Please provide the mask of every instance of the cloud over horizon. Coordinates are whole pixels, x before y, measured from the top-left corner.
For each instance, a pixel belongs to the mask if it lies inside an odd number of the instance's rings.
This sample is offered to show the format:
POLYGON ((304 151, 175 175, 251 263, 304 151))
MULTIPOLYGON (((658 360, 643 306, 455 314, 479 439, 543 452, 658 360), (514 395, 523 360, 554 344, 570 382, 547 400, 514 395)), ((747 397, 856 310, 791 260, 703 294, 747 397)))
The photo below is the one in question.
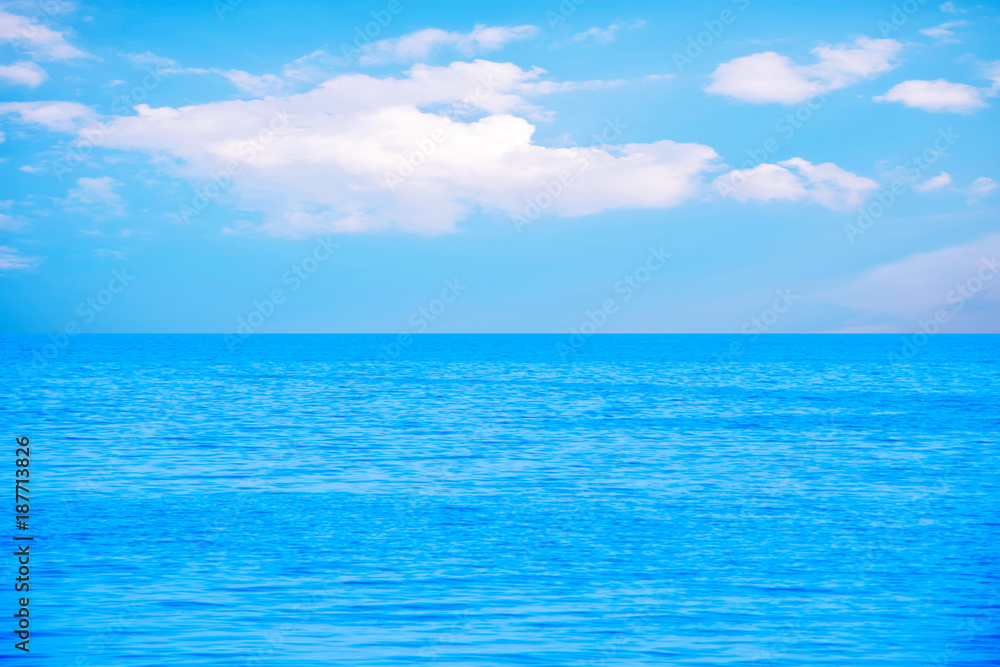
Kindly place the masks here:
POLYGON ((920 253, 872 269, 825 296, 833 302, 849 306, 857 311, 854 325, 880 331, 910 332, 919 330, 920 322, 931 320, 940 310, 949 314, 943 331, 996 332, 1000 326, 1000 266, 997 262, 1000 251, 1000 234, 995 233, 966 243, 920 253))

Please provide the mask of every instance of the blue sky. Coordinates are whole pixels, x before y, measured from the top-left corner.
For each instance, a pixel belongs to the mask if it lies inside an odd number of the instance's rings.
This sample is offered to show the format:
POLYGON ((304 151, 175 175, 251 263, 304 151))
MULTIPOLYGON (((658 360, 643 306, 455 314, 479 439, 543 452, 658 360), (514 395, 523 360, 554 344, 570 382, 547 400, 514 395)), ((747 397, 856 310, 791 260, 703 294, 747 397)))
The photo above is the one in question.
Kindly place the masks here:
POLYGON ((1000 332, 999 252, 1000 3, 860 2, 797 3, 732 0, 707 3, 515 2, 446 3, 412 0, 365 2, 0 2, 0 331, 55 332, 72 325, 84 332, 432 332, 835 332, 1000 332))

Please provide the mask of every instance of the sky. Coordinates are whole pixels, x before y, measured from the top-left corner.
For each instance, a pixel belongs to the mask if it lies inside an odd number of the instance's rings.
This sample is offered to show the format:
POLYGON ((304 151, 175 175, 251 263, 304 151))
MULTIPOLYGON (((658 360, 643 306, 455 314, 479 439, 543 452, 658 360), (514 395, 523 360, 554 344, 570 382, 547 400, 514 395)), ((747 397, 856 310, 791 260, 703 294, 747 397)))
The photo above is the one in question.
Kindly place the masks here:
POLYGON ((460 3, 406 0, 352 2, 0 0, 0 333, 219 333, 242 338, 255 333, 828 333, 1000 332, 1000 159, 1000 2, 784 2, 753 0, 671 3, 583 0, 460 3))

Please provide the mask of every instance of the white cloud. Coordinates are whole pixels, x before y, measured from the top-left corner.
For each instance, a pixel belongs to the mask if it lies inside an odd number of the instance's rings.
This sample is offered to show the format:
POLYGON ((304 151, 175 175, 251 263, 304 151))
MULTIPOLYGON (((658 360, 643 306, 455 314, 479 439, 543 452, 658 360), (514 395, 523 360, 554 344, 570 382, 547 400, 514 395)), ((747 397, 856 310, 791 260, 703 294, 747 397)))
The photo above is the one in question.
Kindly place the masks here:
POLYGON ((87 53, 69 44, 62 33, 53 30, 28 18, 9 13, 0 7, 0 43, 19 43, 24 50, 40 60, 67 60, 90 56, 87 53))
POLYGON ((0 143, 3 143, 6 139, 6 135, 4 132, 0 131, 0 143))
POLYGON ((11 231, 15 230, 23 226, 23 221, 15 218, 10 213, 13 202, 13 200, 0 200, 0 230, 11 231))
POLYGON ((243 71, 235 70, 224 71, 220 70, 206 70, 224 77, 235 87, 242 92, 257 96, 278 93, 284 88, 285 83, 282 78, 274 74, 254 75, 243 71))
POLYGON ((476 25, 470 33, 451 32, 433 28, 418 31, 396 38, 381 40, 364 46, 358 62, 363 65, 377 65, 391 63, 405 63, 422 61, 432 55, 435 51, 446 48, 452 49, 464 56, 468 57, 497 50, 509 42, 531 38, 538 34, 538 29, 533 25, 488 27, 484 25, 476 25))
POLYGON ((284 93, 297 83, 314 82, 322 78, 333 65, 334 59, 321 49, 297 59, 285 65, 280 74, 266 73, 258 76, 241 70, 225 70, 218 68, 183 67, 176 61, 170 58, 159 56, 149 51, 136 54, 122 54, 139 67, 154 67, 158 75, 165 74, 179 74, 214 75, 223 77, 240 91, 256 97, 284 93))
POLYGON ((983 261, 995 263, 1000 252, 1000 234, 994 234, 972 242, 919 254, 868 271, 857 279, 827 295, 830 300, 858 310, 858 324, 883 330, 910 333, 918 330, 919 322, 931 319, 938 310, 945 309, 950 313, 945 331, 1000 332, 1000 274, 983 280, 991 272, 987 269, 980 273, 983 261), (960 289, 965 289, 969 299, 963 296, 960 289), (977 286, 981 289, 976 293, 971 291, 977 286))
POLYGON ((37 267, 41 262, 43 258, 26 256, 22 255, 14 248, 7 246, 0 246, 0 271, 7 271, 28 270, 37 267))
POLYGON ((732 171, 715 179, 714 186, 721 195, 733 198, 740 202, 781 200, 788 201, 812 201, 828 208, 839 210, 855 208, 861 204, 866 194, 879 186, 872 180, 855 174, 829 162, 815 165, 801 158, 793 158, 774 164, 765 163, 751 169, 732 171))
POLYGON ((60 202, 72 210, 79 210, 100 217, 109 215, 114 216, 121 216, 125 214, 125 203, 120 196, 114 190, 121 183, 108 176, 95 177, 97 178, 83 177, 78 179, 77 183, 79 187, 69 191, 66 198, 60 202))
POLYGON ((983 99, 985 94, 983 90, 966 84, 952 83, 942 78, 933 81, 917 80, 909 80, 896 85, 883 95, 872 98, 877 102, 900 102, 908 107, 935 113, 944 112, 967 114, 988 106, 983 99))
POLYGON ((175 60, 165 57, 156 55, 150 51, 140 53, 131 53, 121 54, 133 63, 136 67, 153 67, 167 72, 171 72, 175 71, 179 72, 183 70, 175 60))
POLYGON ((71 132, 94 117, 93 110, 86 106, 76 102, 54 101, 39 101, 37 102, 14 102, 0 103, 0 115, 11 114, 16 114, 21 122, 40 125, 52 130, 71 132))
POLYGON ((903 44, 891 39, 872 39, 861 35, 851 43, 832 46, 818 46, 810 51, 819 61, 812 65, 797 65, 789 58, 774 52, 765 52, 738 58, 719 65, 711 75, 712 82, 703 89, 709 93, 718 94, 753 103, 775 102, 785 104, 795 104, 803 102, 818 94, 842 88, 862 79, 871 78, 894 68, 898 64, 896 56, 903 44))
POLYGON ((120 260, 126 260, 126 254, 121 251, 117 251, 106 249, 94 249, 94 254, 101 259, 105 259, 111 257, 120 260))
POLYGON ((573 35, 572 40, 578 42, 592 40, 597 43, 609 43, 615 40, 617 32, 622 28, 631 29, 639 28, 645 25, 645 20, 637 20, 630 23, 619 21, 614 22, 606 28, 594 27, 573 35))
POLYGON ((919 32, 934 39, 936 44, 959 43, 962 41, 955 36, 953 28, 968 25, 970 22, 963 20, 947 22, 931 28, 920 29, 919 32))
POLYGON ((476 209, 518 215, 564 173, 573 179, 545 211, 570 218, 616 208, 669 208, 698 193, 702 173, 715 168, 717 154, 707 145, 667 141, 609 146, 550 148, 533 143, 534 125, 512 113, 542 113, 524 97, 564 89, 560 83, 540 81, 543 69, 523 70, 512 64, 481 61, 453 63, 447 67, 415 66, 402 78, 378 78, 356 74, 337 76, 306 93, 249 101, 228 101, 174 108, 135 107, 139 115, 113 118, 105 138, 105 147, 147 151, 172 169, 173 174, 202 184, 232 163, 240 165, 226 196, 241 208, 266 213, 264 232, 281 236, 303 236, 334 231, 362 231, 392 227, 425 234, 447 232, 476 209), (412 174, 398 180, 401 167, 417 164, 412 174))
POLYGON ((929 191, 946 186, 952 183, 952 177, 946 172, 942 172, 938 175, 930 178, 920 184, 914 185, 914 189, 918 191, 929 191))
POLYGON ((979 177, 972 182, 966 191, 969 196, 968 203, 975 203, 983 199, 991 194, 1000 186, 996 181, 988 177, 979 177))
POLYGON ((986 78, 992 80, 992 86, 984 92, 988 96, 994 96, 1000 92, 1000 61, 995 61, 984 66, 981 74, 986 78))
POLYGON ((949 13, 957 13, 960 11, 953 2, 949 1, 940 5, 939 8, 942 12, 949 13))
POLYGON ((256 75, 240 70, 223 70, 216 68, 203 69, 197 68, 180 68, 180 72, 203 74, 215 74, 225 78, 240 91, 255 96, 276 95, 286 91, 296 84, 318 81, 325 76, 327 71, 332 67, 333 60, 324 50, 317 50, 311 54, 297 59, 285 65, 280 74, 270 74, 256 75))
POLYGON ((0 80, 5 80, 12 84, 26 85, 30 87, 36 87, 48 78, 46 72, 34 62, 27 61, 23 61, 8 65, 0 65, 0 80))

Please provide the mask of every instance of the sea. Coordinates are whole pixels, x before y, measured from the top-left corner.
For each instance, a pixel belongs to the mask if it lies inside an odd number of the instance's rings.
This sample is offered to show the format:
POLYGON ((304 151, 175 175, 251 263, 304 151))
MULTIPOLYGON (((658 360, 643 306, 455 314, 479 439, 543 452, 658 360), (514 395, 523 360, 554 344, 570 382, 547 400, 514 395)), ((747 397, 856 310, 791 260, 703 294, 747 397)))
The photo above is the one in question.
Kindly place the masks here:
POLYGON ((0 415, 5 493, 0 570, 0 661, 77 667, 152 666, 692 666, 986 667, 1000 665, 1000 335, 793 335, 449 335, 254 335, 239 338, 210 335, 0 336, 0 415), (14 592, 20 568, 14 545, 30 545, 30 591, 14 592), (16 647, 21 598, 28 598, 30 655, 16 647), (16 470, 30 470, 29 507, 16 508, 16 470), (28 438, 28 457, 17 455, 17 438, 28 438))

